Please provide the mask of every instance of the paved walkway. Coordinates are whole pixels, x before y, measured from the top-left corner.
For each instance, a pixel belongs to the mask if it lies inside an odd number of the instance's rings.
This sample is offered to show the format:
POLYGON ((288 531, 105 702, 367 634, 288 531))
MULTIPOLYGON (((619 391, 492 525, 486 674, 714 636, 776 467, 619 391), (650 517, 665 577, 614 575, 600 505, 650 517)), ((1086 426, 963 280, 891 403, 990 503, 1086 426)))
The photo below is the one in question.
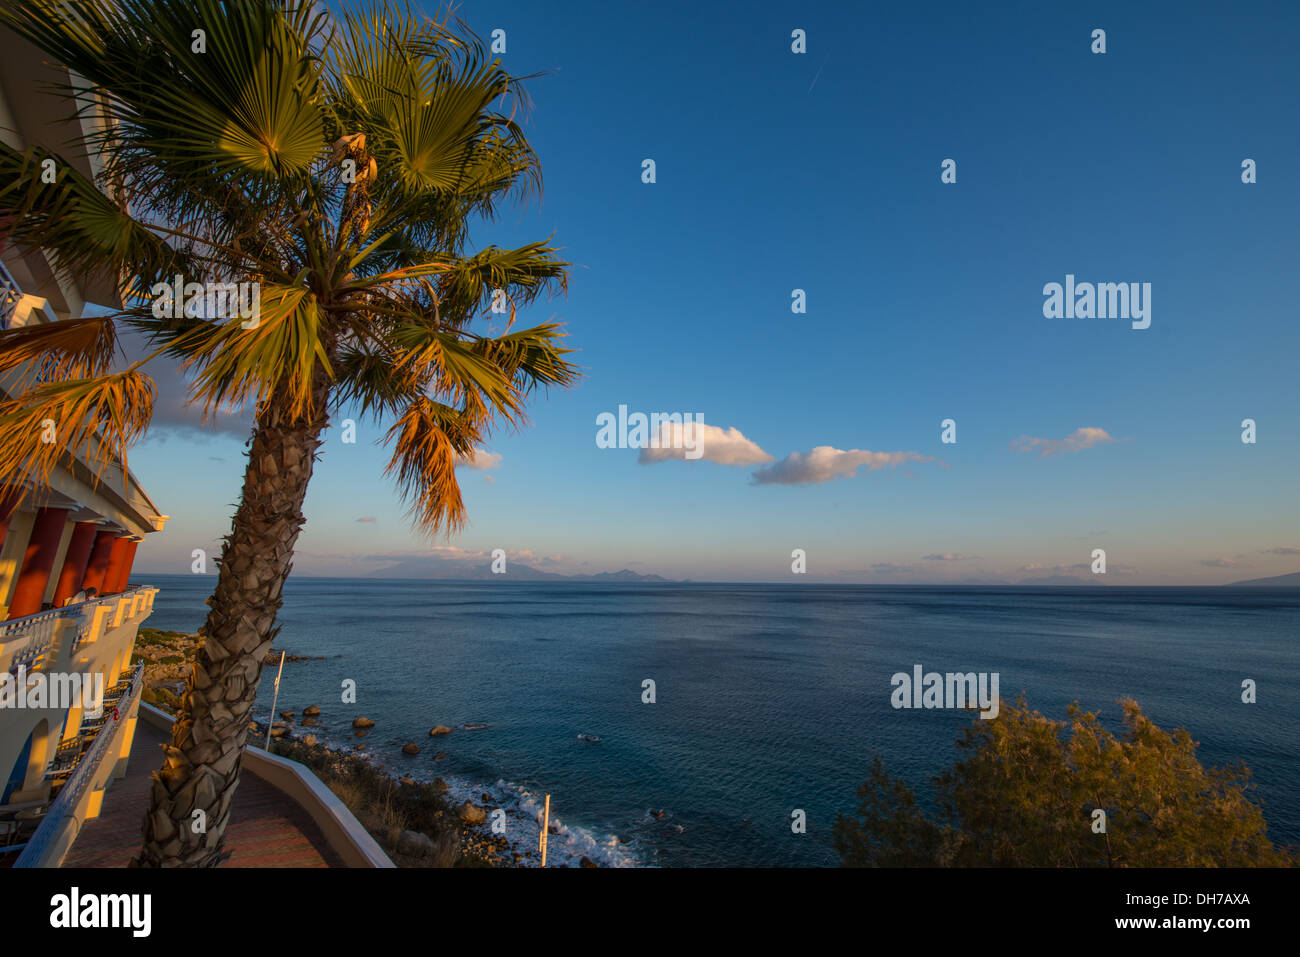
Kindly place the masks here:
MULTIPOLYGON (((225 849, 233 853, 222 867, 344 867, 306 811, 291 799, 245 769, 241 775, 225 839, 225 849)), ((166 734, 141 719, 138 723, 126 777, 110 784, 99 816, 86 823, 62 866, 102 868, 123 867, 138 853, 141 841, 141 823, 149 803, 151 775, 161 764, 161 747, 168 739, 166 734)))

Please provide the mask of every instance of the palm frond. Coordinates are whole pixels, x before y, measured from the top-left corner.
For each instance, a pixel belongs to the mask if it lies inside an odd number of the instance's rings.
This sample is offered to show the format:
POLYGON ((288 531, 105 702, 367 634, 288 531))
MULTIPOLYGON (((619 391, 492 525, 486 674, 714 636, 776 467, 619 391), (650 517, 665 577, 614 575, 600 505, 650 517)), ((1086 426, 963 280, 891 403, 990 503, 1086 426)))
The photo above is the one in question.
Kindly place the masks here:
POLYGON ((260 315, 254 320, 242 321, 237 317, 221 321, 207 321, 176 337, 175 352, 184 355, 183 369, 197 373, 191 392, 194 400, 203 402, 205 416, 220 407, 238 407, 253 401, 260 413, 273 400, 283 401, 290 419, 306 417, 315 412, 313 395, 317 362, 329 376, 333 374, 323 335, 323 316, 316 297, 303 287, 262 284, 260 294, 260 315))
POLYGON ((412 521, 422 532, 432 535, 440 531, 450 533, 461 529, 465 522, 465 510, 455 471, 457 454, 469 456, 480 436, 474 422, 463 413, 428 398, 421 398, 411 403, 387 434, 386 440, 393 444, 394 452, 384 474, 395 476, 402 498, 409 503, 412 521))
MULTIPOLYGON (((493 107, 510 94, 522 100, 522 91, 496 61, 488 62, 480 40, 467 30, 450 27, 447 19, 422 21, 409 15, 409 9, 380 2, 345 13, 343 26, 327 54, 340 126, 364 130, 381 173, 405 199, 420 201, 431 194, 466 198, 490 216, 494 197, 519 185, 522 199, 532 187, 540 189, 540 166, 517 123, 493 107)), ((406 219, 410 211, 404 208, 394 215, 406 219)))
POLYGON ((332 400, 340 407, 356 406, 362 415, 374 414, 379 417, 398 414, 424 394, 418 377, 397 368, 392 356, 383 351, 352 347, 341 350, 334 363, 338 383, 332 400))
POLYGON ((509 374, 454 333, 428 326, 403 325, 393 330, 392 337, 396 350, 394 365, 399 370, 430 384, 430 389, 436 397, 447 400, 478 418, 496 414, 514 423, 522 420, 522 395, 509 374))
POLYGON ((567 263, 557 258, 556 250, 541 241, 514 249, 506 249, 490 246, 472 255, 455 259, 438 277, 437 283, 441 311, 455 322, 464 322, 473 314, 474 310, 491 302, 495 290, 503 290, 510 314, 508 324, 512 324, 518 308, 532 301, 544 292, 556 286, 562 291, 567 291, 567 263))
POLYGON ((19 327, 0 331, 0 374, 14 371, 26 366, 39 370, 42 377, 49 380, 82 379, 107 373, 115 356, 117 344, 114 315, 101 315, 19 327))
POLYGON ((78 380, 42 383, 16 396, 0 400, 0 476, 25 476, 37 485, 47 485, 56 467, 68 467, 75 456, 90 464, 97 484, 109 464, 119 463, 125 474, 128 449, 146 432, 152 412, 155 384, 150 377, 133 367, 120 373, 78 380))
POLYGON ((63 157, 37 146, 22 152, 0 141, 0 207, 9 210, 8 236, 11 242, 48 251, 64 271, 74 275, 110 275, 115 280, 123 274, 145 277, 146 282, 176 272, 197 271, 193 256, 173 246, 121 208, 63 157), (44 182, 45 160, 52 160, 57 179, 52 183, 44 182))
POLYGON ((324 146, 323 118, 318 101, 317 61, 308 47, 322 20, 307 4, 293 5, 263 0, 226 3, 221 0, 26 0, 0 8, 0 21, 52 55, 87 81, 92 94, 106 93, 105 106, 111 119, 148 134, 136 143, 153 143, 155 158, 165 158, 174 176, 213 170, 265 179, 303 174, 324 146), (205 52, 196 52, 195 31, 202 31, 205 52))
POLYGON ((566 336, 558 323, 547 323, 526 329, 513 331, 494 338, 483 337, 472 340, 470 349, 501 370, 526 393, 537 385, 568 387, 582 375, 577 366, 562 358, 576 350, 559 347, 558 342, 566 336))

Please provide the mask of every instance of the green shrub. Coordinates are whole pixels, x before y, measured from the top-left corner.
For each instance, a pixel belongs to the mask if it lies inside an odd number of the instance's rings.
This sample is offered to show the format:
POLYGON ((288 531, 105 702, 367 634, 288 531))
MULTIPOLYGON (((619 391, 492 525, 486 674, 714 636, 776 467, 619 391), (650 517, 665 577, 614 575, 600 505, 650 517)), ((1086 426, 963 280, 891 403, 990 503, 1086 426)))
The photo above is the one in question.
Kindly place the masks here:
POLYGON ((1076 702, 1068 708, 1068 721, 1054 721, 1030 710, 1022 697, 993 720, 976 719, 957 742, 965 757, 935 778, 937 814, 925 814, 908 785, 888 775, 878 757, 857 793, 861 801, 856 818, 840 815, 833 828, 833 840, 845 866, 1186 867, 1295 866, 1300 850, 1271 844, 1262 811, 1248 798, 1250 771, 1243 766, 1207 770, 1196 757, 1196 743, 1184 728, 1168 734, 1150 721, 1132 699, 1122 701, 1126 733, 1118 739, 1100 725, 1097 713, 1084 713, 1076 702))

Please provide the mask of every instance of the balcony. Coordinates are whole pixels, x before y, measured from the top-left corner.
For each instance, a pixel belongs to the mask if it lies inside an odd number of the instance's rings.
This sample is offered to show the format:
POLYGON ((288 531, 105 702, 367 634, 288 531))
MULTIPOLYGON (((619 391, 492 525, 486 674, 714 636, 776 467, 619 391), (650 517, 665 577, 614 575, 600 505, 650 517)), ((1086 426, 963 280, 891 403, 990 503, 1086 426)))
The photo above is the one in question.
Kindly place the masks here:
POLYGON ((76 637, 72 647, 73 653, 98 640, 106 631, 151 613, 158 588, 150 586, 137 586, 124 592, 68 606, 64 609, 78 618, 76 637))
POLYGON ((51 688, 56 676, 103 676, 103 706, 93 712, 84 700, 49 700, 45 703, 0 708, 0 778, 8 772, 7 803, 0 805, 0 866, 55 866, 66 853, 83 823, 97 815, 110 779, 123 776, 133 738, 144 667, 131 667, 130 658, 139 626, 151 613, 157 587, 137 586, 128 590, 0 623, 0 674, 12 688, 25 669, 28 689, 48 674, 51 688))
POLYGON ((61 622, 72 622, 75 629, 69 652, 75 654, 97 641, 108 631, 151 614, 157 587, 136 585, 124 592, 45 611, 0 623, 0 672, 16 673, 21 665, 29 673, 45 665, 46 657, 55 648, 56 640, 62 633, 61 622))
POLYGON ((40 667, 52 647, 61 622, 70 615, 67 609, 53 609, 0 623, 0 672, 7 671, 16 674, 21 665, 30 673, 40 667))

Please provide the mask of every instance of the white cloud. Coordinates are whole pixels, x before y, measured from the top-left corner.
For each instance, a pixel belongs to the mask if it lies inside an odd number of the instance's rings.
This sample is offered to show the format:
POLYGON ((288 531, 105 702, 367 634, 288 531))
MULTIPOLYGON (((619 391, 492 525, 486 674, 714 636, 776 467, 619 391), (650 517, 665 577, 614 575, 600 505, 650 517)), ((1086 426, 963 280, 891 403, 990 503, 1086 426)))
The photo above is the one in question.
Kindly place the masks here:
POLYGON ((671 460, 704 460, 728 466, 743 466, 771 462, 775 458, 733 427, 727 429, 693 421, 688 427, 678 423, 665 422, 660 424, 657 447, 641 447, 638 459, 639 464, 650 464, 671 460))
POLYGON ((1215 559, 1201 560, 1200 564, 1208 567, 1223 568, 1230 568, 1237 567, 1240 563, 1234 560, 1220 557, 1215 559))
POLYGON ((773 465, 756 471, 753 476, 754 484, 779 484, 796 485, 819 484, 836 479, 851 477, 864 467, 870 472, 912 461, 921 462, 935 461, 933 457, 923 456, 915 452, 875 452, 864 450, 842 450, 829 446, 819 446, 806 453, 794 452, 773 465))
POLYGON ((479 470, 497 469, 502 460, 502 454, 490 452, 480 449, 473 449, 468 457, 461 456, 458 452, 455 456, 455 466, 479 470))
POLYGON ((1037 451, 1043 456, 1049 456, 1064 452, 1076 452, 1094 447, 1099 444, 1116 441, 1105 429, 1093 427, 1082 427, 1062 439, 1042 438, 1024 436, 1012 442, 1010 447, 1019 451, 1037 451))
POLYGON ((1284 546, 1266 550, 1261 553, 1267 554, 1280 555, 1300 555, 1300 547, 1290 546, 1284 546))
POLYGON ((371 556, 384 560, 398 560, 402 558, 415 557, 432 553, 432 556, 441 559, 457 560, 482 558, 489 553, 481 551, 469 550, 459 546, 449 545, 433 545, 423 552, 413 552, 395 555, 371 556))
POLYGON ((934 561, 959 561, 970 560, 979 556, 971 556, 959 553, 942 553, 940 554, 932 554, 923 556, 923 560, 934 561))
MULTIPOLYGON (((478 568, 493 559, 492 549, 474 550, 455 545, 434 545, 423 549, 383 554, 375 554, 364 556, 363 560, 369 562, 399 562, 422 559, 478 568)), ((529 549, 504 549, 507 560, 535 566, 544 565, 550 566, 571 564, 574 560, 571 556, 555 553, 539 553, 529 549)))

